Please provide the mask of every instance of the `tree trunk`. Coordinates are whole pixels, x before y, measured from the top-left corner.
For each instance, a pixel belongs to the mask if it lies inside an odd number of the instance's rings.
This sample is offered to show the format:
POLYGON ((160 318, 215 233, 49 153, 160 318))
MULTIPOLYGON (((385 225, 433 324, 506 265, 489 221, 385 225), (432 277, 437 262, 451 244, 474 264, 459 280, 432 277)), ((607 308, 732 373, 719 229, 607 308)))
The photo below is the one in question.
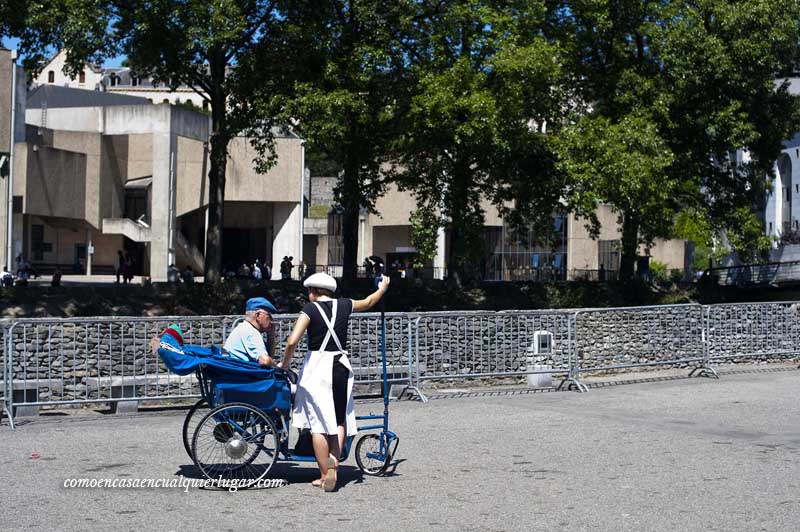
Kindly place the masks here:
POLYGON ((209 183, 208 226, 206 239, 205 268, 204 278, 206 283, 217 283, 221 281, 222 249, 223 242, 222 237, 224 209, 225 168, 227 160, 227 148, 228 140, 221 135, 213 134, 210 140, 211 145, 210 166, 208 177, 209 183))
POLYGON ((220 50, 214 50, 211 55, 216 59, 212 64, 212 71, 213 89, 211 97, 212 131, 210 139, 211 150, 208 179, 209 183, 208 226, 206 238, 204 281, 207 283, 218 284, 222 278, 221 270, 222 263, 224 205, 224 195, 226 180, 227 148, 230 139, 226 124, 227 102, 227 96, 222 87, 224 81, 225 69, 224 56, 220 50))
POLYGON ((638 236, 639 222, 631 216, 624 216, 622 231, 622 249, 620 267, 620 280, 629 280, 633 278, 634 274, 634 267, 637 255, 639 240, 638 236))
POLYGON ((342 235, 343 239, 343 280, 347 281, 356 278, 358 259, 357 255, 358 247, 358 229, 361 201, 359 185, 359 166, 358 159, 355 153, 355 148, 351 147, 345 161, 343 179, 341 186, 341 196, 343 211, 342 235))
POLYGON ((468 170, 455 168, 453 177, 449 200, 450 208, 450 246, 448 256, 448 282, 455 286, 460 287, 464 279, 467 251, 466 241, 468 230, 467 226, 468 199, 468 170))

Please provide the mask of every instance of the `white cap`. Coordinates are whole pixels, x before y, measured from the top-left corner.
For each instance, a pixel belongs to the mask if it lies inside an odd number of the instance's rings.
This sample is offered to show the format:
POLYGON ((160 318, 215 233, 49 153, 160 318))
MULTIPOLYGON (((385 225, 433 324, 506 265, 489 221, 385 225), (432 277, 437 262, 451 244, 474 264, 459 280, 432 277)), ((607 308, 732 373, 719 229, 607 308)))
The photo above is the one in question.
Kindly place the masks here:
POLYGON ((331 276, 325 273, 315 273, 307 278, 303 283, 306 288, 318 288, 330 290, 331 292, 335 292, 337 288, 336 280, 331 276))

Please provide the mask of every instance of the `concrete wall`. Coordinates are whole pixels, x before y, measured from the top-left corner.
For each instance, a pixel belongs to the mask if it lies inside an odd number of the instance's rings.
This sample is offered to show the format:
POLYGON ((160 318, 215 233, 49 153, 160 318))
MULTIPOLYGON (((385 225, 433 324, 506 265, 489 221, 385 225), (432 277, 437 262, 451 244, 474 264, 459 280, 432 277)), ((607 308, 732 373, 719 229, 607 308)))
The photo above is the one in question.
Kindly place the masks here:
POLYGON ((10 144, 10 126, 11 116, 8 111, 11 107, 12 91, 12 71, 11 52, 4 49, 0 49, 0 153, 8 152, 10 144))
POLYGON ((226 172, 226 185, 225 196, 228 201, 266 201, 299 203, 301 194, 301 140, 293 138, 276 138, 277 163, 265 174, 258 174, 253 163, 256 153, 247 138, 235 137, 229 145, 229 156, 226 172))
POLYGON ((388 186, 385 194, 376 201, 376 208, 378 215, 370 214, 367 219, 368 225, 372 227, 387 226, 402 226, 409 225, 409 219, 411 214, 416 208, 416 199, 410 191, 399 191, 394 184, 388 186))
POLYGON ((84 220, 87 216, 86 192, 87 188, 87 158, 85 154, 53 149, 46 147, 41 147, 35 152, 32 145, 27 145, 28 152, 26 174, 27 181, 24 210, 26 214, 84 220))
POLYGON ((208 181, 205 177, 208 170, 206 152, 202 141, 181 136, 177 136, 177 150, 175 154, 177 179, 176 178, 177 196, 176 209, 179 216, 208 205, 208 181))
MULTIPOLYGON (((569 217, 567 233, 567 269, 587 269, 594 270, 599 269, 599 261, 598 250, 600 240, 621 240, 621 228, 618 222, 618 216, 614 213, 609 205, 600 205, 597 211, 597 215, 601 224, 599 236, 596 240, 592 239, 586 227, 586 220, 573 216, 569 217)), ((650 250, 651 260, 665 263, 669 269, 682 269, 686 266, 687 252, 687 245, 685 240, 668 240, 657 238, 650 250)), ((647 255, 647 250, 641 245, 637 253, 642 256, 647 255)))
MULTIPOLYGON (((11 115, 10 111, 13 90, 12 83, 12 76, 13 68, 10 51, 0 48, 0 153, 5 154, 11 152, 11 115)), ((25 160, 25 155, 19 153, 24 150, 25 128, 26 82, 25 74, 21 67, 16 67, 17 71, 15 128, 14 137, 15 146, 14 177, 16 181, 20 175, 24 176, 25 160)), ((0 226, 1 233, 0 238, 2 245, 0 249, 0 267, 6 263, 7 235, 7 190, 8 184, 6 180, 2 178, 0 185, 0 226)), ((22 233, 15 230, 15 234, 20 234, 19 238, 14 246, 21 249, 21 237, 22 233)), ((21 219, 22 215, 16 215, 21 219)))
POLYGON ((25 112, 25 122, 30 125, 34 125, 40 127, 45 126, 49 129, 71 131, 86 131, 103 132, 103 109, 96 107, 86 107, 84 108, 76 107, 74 108, 55 108, 47 109, 46 119, 46 123, 43 124, 44 120, 42 110, 38 108, 28 108, 25 112))
MULTIPOLYGON (((37 262, 65 264, 73 264, 75 260, 75 246, 79 244, 87 245, 87 233, 85 229, 77 225, 70 227, 52 225, 49 220, 38 217, 31 217, 27 228, 29 232, 27 241, 30 242, 30 232, 33 225, 42 225, 44 229, 44 242, 52 245, 52 251, 43 253, 43 259, 37 262)), ((90 231, 90 236, 95 252, 93 256, 93 265, 116 266, 116 251, 123 248, 123 237, 118 235, 104 235, 98 231, 90 231)), ((28 249, 26 255, 32 260, 33 256, 28 249)))
MULTIPOLYGON (((651 260, 660 262, 665 264, 668 269, 683 269, 686 267, 693 268, 693 260, 687 263, 687 259, 692 258, 685 240, 672 239, 674 240, 655 239, 653 247, 650 250, 651 260)), ((644 255, 644 249, 639 252, 644 255)))
POLYGON ((334 205, 334 191, 339 179, 338 177, 312 177, 307 181, 306 185, 308 189, 307 194, 310 205, 321 205, 330 206, 334 205))
MULTIPOLYGON (((364 255, 376 255, 386 259, 387 253, 393 253, 397 252, 397 247, 408 248, 411 244, 411 226, 380 226, 372 228, 372 241, 371 252, 367 251, 364 255)), ((363 256, 358 259, 363 260, 363 256)))
POLYGON ((621 239, 621 231, 617 221, 617 216, 608 205, 601 205, 596 212, 601 225, 599 235, 597 240, 592 239, 586 225, 588 220, 574 216, 569 216, 567 231, 567 269, 598 269, 598 240, 617 240, 621 239))
POLYGON ((280 279, 280 262, 285 255, 294 257, 293 263, 295 267, 300 261, 300 224, 301 220, 300 203, 274 203, 273 214, 272 269, 273 279, 280 279))

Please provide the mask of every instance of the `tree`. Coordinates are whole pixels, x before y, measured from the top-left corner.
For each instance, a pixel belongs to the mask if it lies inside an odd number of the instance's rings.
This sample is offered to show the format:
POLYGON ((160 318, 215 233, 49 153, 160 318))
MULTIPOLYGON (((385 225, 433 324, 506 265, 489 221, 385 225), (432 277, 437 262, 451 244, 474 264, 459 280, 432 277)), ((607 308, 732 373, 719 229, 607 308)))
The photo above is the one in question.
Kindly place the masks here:
MULTIPOLYGON (((658 0, 571 0, 552 3, 548 18, 548 35, 562 43, 578 101, 585 103, 585 115, 595 118, 603 117, 618 145, 606 147, 623 157, 643 118, 652 125, 653 142, 658 136, 672 163, 658 171, 670 194, 655 196, 637 216, 623 217, 623 264, 622 277, 630 277, 636 247, 630 244, 636 235, 640 241, 657 236, 672 236, 668 224, 662 222, 684 209, 697 208, 705 212, 717 230, 753 227, 741 221, 741 209, 757 210, 763 202, 766 183, 764 178, 781 149, 781 141, 798 129, 798 100, 774 79, 793 68, 797 52, 798 23, 800 19, 797 2, 729 0, 668 1, 658 0), (741 147, 751 153, 751 163, 745 164, 730 154, 741 147), (619 129, 633 127, 626 134, 619 129)), ((630 185, 625 179, 598 179, 593 194, 623 212, 629 207, 622 202, 630 185)), ((588 159, 575 150, 565 150, 579 159, 566 165, 586 175, 588 159)), ((576 118, 571 128, 576 132, 586 127, 586 122, 576 118)), ((579 187, 573 188, 586 198, 586 190, 579 187)), ((598 176, 608 169, 597 166, 598 176)))
POLYGON ((261 44, 268 41, 272 28, 281 17, 274 2, 261 0, 151 0, 136 2, 124 0, 58 0, 50 4, 28 3, 27 20, 31 23, 22 34, 24 47, 35 55, 50 46, 67 49, 70 70, 75 73, 88 61, 123 53, 139 74, 150 76, 172 88, 182 85, 189 86, 209 103, 212 126, 210 141, 208 228, 205 259, 205 278, 207 282, 218 282, 221 278, 222 231, 227 147, 232 137, 244 130, 259 129, 262 138, 271 142, 271 119, 262 116, 255 119, 249 111, 247 96, 236 83, 240 78, 231 74, 239 63, 255 63, 261 58, 255 54, 261 44))
POLYGON ((393 33, 404 24, 404 2, 384 2, 376 0, 317 0, 310 2, 288 2, 282 28, 288 59, 283 67, 291 70, 292 82, 284 86, 290 89, 279 98, 254 88, 262 104, 295 124, 294 129, 307 140, 318 160, 325 160, 327 168, 341 168, 341 179, 335 190, 337 203, 341 204, 343 217, 343 278, 354 278, 358 263, 358 221, 362 209, 373 210, 375 201, 385 190, 386 180, 381 168, 386 159, 388 142, 395 128, 404 86, 408 83, 403 74, 403 56, 397 48, 393 33))
POLYGON ((565 129, 561 134, 559 147, 563 171, 571 177, 567 192, 572 210, 591 220, 596 227, 596 209, 600 203, 609 203, 619 216, 619 222, 622 227, 620 275, 626 278, 632 276, 635 257, 640 244, 651 245, 655 237, 668 234, 673 226, 673 213, 670 202, 679 189, 681 183, 665 171, 673 162, 673 155, 648 117, 626 116, 618 123, 612 123, 607 117, 587 115, 578 120, 576 125, 565 129))
POLYGON ((414 34, 405 41, 406 53, 416 80, 408 112, 404 116, 403 132, 393 146, 397 159, 394 177, 403 188, 412 189, 425 208, 443 214, 449 234, 448 277, 458 283, 469 265, 477 262, 483 255, 484 199, 519 221, 537 219, 547 224, 562 187, 554 167, 550 141, 544 133, 545 124, 558 122, 565 104, 560 82, 559 48, 540 35, 545 12, 544 3, 536 1, 457 1, 433 3, 434 8, 421 1, 414 34))

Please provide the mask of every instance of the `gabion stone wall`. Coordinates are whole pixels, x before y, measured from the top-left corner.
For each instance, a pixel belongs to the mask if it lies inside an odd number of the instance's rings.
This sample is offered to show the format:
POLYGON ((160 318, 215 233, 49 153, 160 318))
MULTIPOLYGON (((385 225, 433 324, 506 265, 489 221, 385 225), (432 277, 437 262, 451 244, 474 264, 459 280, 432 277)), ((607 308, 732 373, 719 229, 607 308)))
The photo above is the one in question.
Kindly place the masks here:
MULTIPOLYGON (((99 318, 64 320, 22 320, 5 329, 11 336, 11 383, 16 390, 29 390, 29 395, 43 401, 91 401, 111 398, 114 387, 122 383, 134 385, 138 397, 166 397, 196 395, 200 393, 196 378, 192 375, 181 377, 171 374, 158 357, 150 352, 149 341, 171 323, 177 323, 183 330, 186 344, 221 345, 241 316, 212 316, 208 317, 167 317, 155 319, 133 318, 99 318)), ((357 315, 351 320, 348 334, 350 357, 358 381, 376 381, 380 380, 381 332, 379 315, 357 315)), ((387 361, 390 366, 408 368, 408 319, 400 315, 390 315, 386 317, 387 361)), ((296 316, 276 316, 276 356, 281 357, 296 316)), ((304 336, 292 365, 299 370, 306 348, 304 336)))
POLYGON ((149 349, 149 341, 171 323, 178 323, 184 331, 186 342, 204 345, 221 344, 235 317, 223 316, 198 318, 170 317, 155 319, 120 318, 61 320, 56 321, 22 320, 9 328, 12 387, 16 389, 37 389, 40 400, 61 401, 81 400, 86 401, 110 397, 115 378, 124 377, 135 384, 139 395, 144 397, 184 395, 198 393, 192 376, 180 377, 173 375, 149 349))
POLYGON ((415 348, 418 353, 419 374, 422 379, 505 373, 525 372, 534 365, 545 365, 566 371, 568 367, 569 335, 568 331, 571 312, 535 312, 469 313, 438 314, 430 313, 422 314, 415 322, 415 348), (546 353, 536 354, 533 343, 536 331, 545 331, 552 334, 552 349, 546 353))
POLYGON ((704 308, 699 305, 682 305, 678 306, 649 307, 625 309, 604 309, 580 311, 576 314, 576 334, 577 360, 582 370, 601 369, 637 364, 676 362, 702 359, 704 355, 703 329, 704 325, 704 308))
POLYGON ((796 356, 800 350, 800 303, 762 303, 754 304, 715 305, 707 307, 708 317, 708 331, 709 353, 712 358, 736 358, 740 360, 762 360, 777 356, 796 356))
MULTIPOLYGON (((386 346, 388 371, 393 378, 408 378, 410 361, 413 377, 422 380, 467 378, 477 376, 517 376, 541 370, 567 374, 571 363, 582 371, 617 371, 635 365, 658 364, 677 367, 697 364, 708 356, 712 362, 730 358, 741 362, 800 354, 800 306, 797 302, 707 306, 694 305, 584 310, 386 314, 386 346), (547 336, 546 344, 535 346, 537 336, 547 336)), ((149 348, 150 339, 174 321, 182 327, 188 344, 221 345, 240 316, 206 316, 198 317, 38 319, 8 320, 2 328, 5 363, 11 374, 0 390, 13 388, 15 397, 22 394, 34 401, 98 401, 110 398, 122 382, 135 387, 137 397, 175 398, 199 394, 195 376, 173 376, 149 348)), ((357 314, 351 318, 348 336, 350 358, 359 384, 378 383, 381 379, 381 322, 379 314, 357 314)), ((277 358, 281 356, 296 316, 276 316, 277 358)), ((298 370, 306 348, 304 337, 292 365, 298 370)))

